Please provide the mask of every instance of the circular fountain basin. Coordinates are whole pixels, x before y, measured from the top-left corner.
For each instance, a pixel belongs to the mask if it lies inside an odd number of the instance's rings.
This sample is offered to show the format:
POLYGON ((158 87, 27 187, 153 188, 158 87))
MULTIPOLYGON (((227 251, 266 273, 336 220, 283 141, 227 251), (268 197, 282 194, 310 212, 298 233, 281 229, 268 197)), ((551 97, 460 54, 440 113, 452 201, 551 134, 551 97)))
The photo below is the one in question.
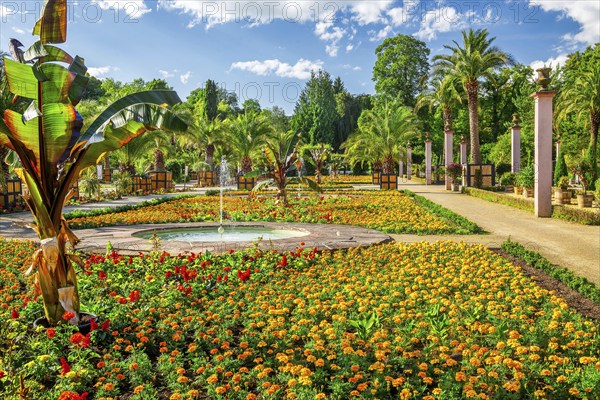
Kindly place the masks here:
POLYGON ((222 234, 214 227, 193 227, 169 229, 159 229, 155 231, 145 231, 134 233, 133 236, 145 239, 151 239, 154 234, 163 241, 203 242, 244 242, 262 240, 276 240, 303 237, 310 233, 306 231, 283 229, 276 229, 264 226, 235 226, 223 226, 222 234))
POLYGON ((392 240, 388 235, 374 230, 355 226, 324 224, 262 222, 241 222, 229 223, 223 226, 248 233, 248 227, 252 233, 251 239, 244 239, 238 236, 235 240, 225 241, 225 233, 222 241, 218 232, 219 224, 208 222, 199 223, 178 223, 117 226, 77 230, 77 234, 81 241, 77 247, 80 251, 99 253, 105 252, 109 242, 111 247, 121 254, 130 255, 155 251, 156 242, 150 239, 155 232, 160 239, 159 248, 172 254, 181 253, 185 251, 198 252, 224 252, 258 246, 262 249, 276 249, 280 251, 295 251, 298 247, 311 248, 315 247, 320 250, 349 248, 359 246, 366 246, 387 242, 392 240), (170 232, 186 235, 195 232, 212 234, 213 242, 206 237, 187 238, 183 236, 164 238, 163 234, 170 235, 170 232), (286 233, 287 237, 276 236, 282 231, 286 233), (257 240, 260 235, 264 240, 257 240))

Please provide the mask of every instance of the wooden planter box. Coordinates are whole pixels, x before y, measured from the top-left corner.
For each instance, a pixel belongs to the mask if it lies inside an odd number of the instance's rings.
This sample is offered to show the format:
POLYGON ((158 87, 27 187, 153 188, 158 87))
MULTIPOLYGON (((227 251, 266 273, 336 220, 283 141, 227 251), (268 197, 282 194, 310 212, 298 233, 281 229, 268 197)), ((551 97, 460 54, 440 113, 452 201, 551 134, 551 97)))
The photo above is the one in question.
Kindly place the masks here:
POLYGON ((146 177, 134 176, 132 179, 132 193, 135 193, 140 192, 145 195, 146 194, 150 193, 152 190, 152 180, 150 177, 146 177))
POLYGON ((505 192, 508 193, 513 193, 514 191, 514 187, 515 189, 514 185, 506 185, 505 188, 505 192))
POLYGON ((13 180, 6 180, 7 187, 7 191, 4 193, 0 193, 0 208, 7 208, 15 205, 18 199, 23 193, 23 185, 20 179, 13 180))
POLYGON ((253 189, 256 182, 256 178, 246 178, 242 175, 238 175, 236 179, 237 183, 237 189, 240 190, 251 190, 253 189))
POLYGON ((189 179, 192 180, 198 180, 198 173, 193 171, 191 173, 190 171, 189 179))
POLYGON ((162 189, 165 190, 172 190, 174 186, 172 180, 172 172, 168 171, 163 171, 159 172, 155 171, 150 172, 151 180, 151 191, 157 191, 162 189))
POLYGON ((565 204, 570 204, 571 200, 571 195, 570 191, 566 190, 559 189, 555 189, 554 194, 554 199, 556 203, 560 205, 565 204))
POLYGON ((514 193, 517 195, 522 195, 523 193, 523 189, 522 187, 514 186, 514 193))
POLYGON ((112 169, 103 169, 102 174, 102 182, 105 183, 109 183, 111 182, 112 174, 112 169))
POLYGON ((593 198, 593 194, 578 194, 577 197, 578 208, 587 208, 592 207, 593 198))
POLYGON ((393 174, 380 174, 380 181, 379 186, 380 184, 380 189, 387 190, 394 190, 398 188, 398 179, 397 175, 393 174))
POLYGON ((199 173, 198 178, 198 184, 201 186, 216 186, 216 176, 215 172, 211 171, 203 171, 199 173))
POLYGON ((374 172, 372 175, 372 184, 377 185, 381 184, 380 183, 380 178, 381 172, 374 172))
POLYGON ((522 189, 523 197, 526 198, 534 198, 534 192, 533 188, 524 188, 522 189))

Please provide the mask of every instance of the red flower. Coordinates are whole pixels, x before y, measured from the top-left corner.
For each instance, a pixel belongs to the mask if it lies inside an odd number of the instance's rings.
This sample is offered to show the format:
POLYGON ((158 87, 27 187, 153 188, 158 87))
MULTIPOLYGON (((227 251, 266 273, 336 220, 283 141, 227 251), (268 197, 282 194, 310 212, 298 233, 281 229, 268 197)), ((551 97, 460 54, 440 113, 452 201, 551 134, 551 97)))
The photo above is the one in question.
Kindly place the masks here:
POLYGON ((80 345, 83 341, 85 338, 85 336, 79 332, 72 334, 70 338, 70 342, 75 345, 80 345))
POLYGON ((99 279, 102 280, 103 280, 107 278, 107 274, 103 271, 99 271, 98 274, 99 279))
POLYGON ((75 392, 68 391, 64 391, 59 395, 58 400, 87 400, 88 392, 85 392, 80 395, 75 392))
POLYGON ((5 376, 5 372, 1 370, 0 371, 0 379, 1 379, 5 376))
POLYGON ((48 328, 46 331, 46 333, 47 337, 51 339, 55 336, 56 332, 55 329, 51 328, 48 328))
POLYGON ((107 331, 109 330, 110 320, 106 320, 106 322, 105 320, 101 326, 101 328, 103 331, 107 331))
POLYGON ((14 319, 18 319, 20 315, 19 314, 17 310, 15 309, 13 309, 11 313, 11 318, 14 319))
POLYGON ((81 344, 81 347, 86 348, 88 348, 90 344, 90 333, 86 334, 81 344))
POLYGON ((251 272, 252 271, 248 268, 247 270, 243 272, 239 270, 238 271, 238 278, 242 281, 246 281, 250 278, 251 272))
POLYGON ((93 331, 98 329, 98 325, 95 319, 91 319, 90 322, 90 330, 93 331))
POLYGON ((60 357, 62 358, 60 359, 61 365, 61 369, 62 367, 61 375, 64 375, 71 371, 71 369, 65 358, 60 357))
POLYGON ((67 321, 72 319, 76 315, 73 312, 65 311, 62 316, 62 319, 67 321))
POLYGON ((125 304, 127 303, 127 299, 126 299, 122 297, 121 296, 118 300, 119 303, 121 304, 125 304))
POLYGON ((139 290, 134 290, 130 292, 129 296, 129 300, 132 302, 134 302, 140 298, 140 294, 139 290))
POLYGON ((277 265, 281 267, 286 267, 288 264, 288 262, 286 254, 283 254, 282 258, 278 263, 277 265))

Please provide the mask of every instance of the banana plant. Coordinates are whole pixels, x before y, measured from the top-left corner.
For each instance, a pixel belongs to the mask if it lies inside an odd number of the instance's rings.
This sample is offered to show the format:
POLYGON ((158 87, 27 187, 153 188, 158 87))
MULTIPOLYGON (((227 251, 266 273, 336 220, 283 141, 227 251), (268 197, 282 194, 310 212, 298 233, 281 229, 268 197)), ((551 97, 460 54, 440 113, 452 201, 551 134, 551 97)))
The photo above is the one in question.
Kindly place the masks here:
POLYGON ((36 288, 42 295, 46 319, 50 325, 55 325, 68 315, 72 324, 78 324, 80 307, 79 294, 74 266, 80 260, 67 250, 67 241, 74 247, 79 240, 68 226, 62 214, 64 204, 69 199, 71 183, 87 167, 94 165, 107 153, 119 148, 145 132, 158 129, 177 131, 186 130, 186 124, 166 107, 181 101, 174 91, 150 91, 128 95, 112 104, 82 132, 83 119, 75 107, 82 98, 89 80, 83 58, 77 56, 73 57, 53 44, 66 42, 67 21, 66 0, 45 0, 40 17, 32 32, 40 38, 26 52, 19 48, 23 45, 11 39, 11 53, 19 56, 13 60, 4 58, 4 69, 8 90, 13 98, 12 104, 25 100, 28 105, 22 114, 10 108, 1 110, 3 117, 0 121, 0 146, 7 146, 19 156, 22 167, 16 171, 29 189, 25 199, 34 216, 34 228, 41 242, 41 248, 35 252, 28 274, 36 270, 36 288))

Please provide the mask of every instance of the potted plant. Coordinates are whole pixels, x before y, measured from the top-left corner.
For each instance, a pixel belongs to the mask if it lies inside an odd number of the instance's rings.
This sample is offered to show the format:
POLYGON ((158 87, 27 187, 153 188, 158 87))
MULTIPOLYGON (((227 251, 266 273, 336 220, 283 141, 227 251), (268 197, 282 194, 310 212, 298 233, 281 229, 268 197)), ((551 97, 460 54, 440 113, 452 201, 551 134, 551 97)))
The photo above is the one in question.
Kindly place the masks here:
POLYGON ((459 190, 460 178, 462 177, 462 173, 463 169, 462 165, 457 163, 451 163, 446 167, 446 171, 452 182, 452 187, 454 192, 459 190))
POLYGON ((511 193, 509 192, 513 192, 515 183, 516 183, 516 174, 510 172, 506 172, 501 176, 500 181, 500 185, 505 187, 505 191, 511 193))
POLYGON ((557 183, 557 187, 555 188, 554 197, 557 204, 570 204, 571 193, 568 191, 569 183, 569 178, 566 176, 561 176, 557 183))
POLYGON ((592 172, 592 167, 588 160, 582 159, 579 161, 574 163, 571 167, 571 172, 575 174, 579 178, 582 189, 578 192, 577 196, 578 208, 587 208, 592 206, 593 198, 593 194, 588 194, 587 190, 589 186, 589 178, 592 172))
POLYGON ((522 182, 521 184, 520 174, 516 173, 518 174, 515 174, 514 187, 513 186, 514 194, 517 195, 522 195, 523 191, 522 182))
POLYGON ((535 183, 535 173, 533 165, 529 165, 521 170, 519 173, 519 179, 520 185, 523 189, 523 195, 525 198, 534 197, 534 190, 533 190, 535 183))
POLYGON ((108 152, 118 149, 147 131, 160 129, 178 131, 187 130, 187 125, 166 107, 181 101, 175 92, 160 90, 131 94, 113 103, 87 126, 75 108, 84 95, 89 79, 86 75, 87 69, 81 57, 73 57, 53 44, 66 42, 67 14, 62 7, 64 2, 46 0, 43 4, 42 13, 32 32, 40 38, 24 53, 20 41, 12 40, 10 46, 13 54, 23 54, 18 60, 4 59, 6 89, 20 102, 28 102, 27 112, 20 114, 20 108, 14 105, 3 111, 3 120, 0 124, 0 142, 14 151, 21 161, 21 168, 16 170, 29 189, 24 198, 34 217, 35 229, 42 246, 32 256, 32 263, 27 273, 36 272, 36 285, 42 293, 45 319, 48 325, 54 325, 67 318, 74 325, 79 325, 80 298, 75 265, 82 260, 67 250, 67 242, 74 247, 79 240, 70 229, 62 214, 64 204, 68 200, 72 184, 84 169, 95 165, 108 152))

